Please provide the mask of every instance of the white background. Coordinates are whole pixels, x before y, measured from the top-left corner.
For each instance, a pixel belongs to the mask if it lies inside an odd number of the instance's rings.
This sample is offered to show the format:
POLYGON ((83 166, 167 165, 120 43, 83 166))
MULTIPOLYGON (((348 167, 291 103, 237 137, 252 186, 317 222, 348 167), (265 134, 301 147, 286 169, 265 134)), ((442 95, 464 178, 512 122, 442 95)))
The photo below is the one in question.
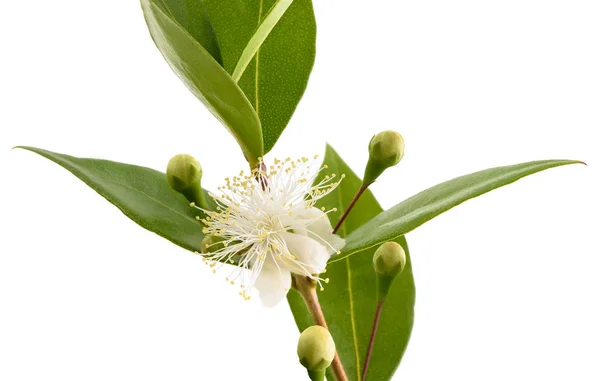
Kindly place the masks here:
MULTIPOLYGON (((570 166, 543 172, 456 208, 409 234, 417 288, 416 324, 409 347, 395 380, 600 380, 600 250, 598 246, 600 175, 600 49, 600 8, 597 1, 464 1, 363 1, 319 0, 315 2, 319 28, 317 60, 306 95, 273 153, 280 156, 313 155, 330 142, 357 172, 362 172, 369 137, 382 129, 398 129, 406 139, 406 158, 372 187, 385 208, 437 182, 484 168, 538 159, 565 158, 585 160, 589 166, 570 166)), ((295 354, 297 332, 286 304, 265 310, 258 301, 244 303, 222 280, 210 274, 197 257, 136 225, 64 169, 29 152, 9 149, 23 143, 73 155, 104 158, 163 169, 171 156, 182 151, 195 155, 205 167, 204 187, 215 188, 223 178, 245 167, 234 140, 173 75, 150 39, 137 1, 32 0, 4 2, 0 16, 0 164, 1 168, 0 311, 0 380, 307 380, 295 354)))

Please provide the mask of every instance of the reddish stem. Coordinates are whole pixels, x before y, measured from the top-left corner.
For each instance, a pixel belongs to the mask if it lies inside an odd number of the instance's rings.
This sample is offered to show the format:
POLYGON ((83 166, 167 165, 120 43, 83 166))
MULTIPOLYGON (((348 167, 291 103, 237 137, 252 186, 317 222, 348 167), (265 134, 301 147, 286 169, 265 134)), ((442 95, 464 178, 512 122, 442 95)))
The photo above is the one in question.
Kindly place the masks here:
MULTIPOLYGON (((293 285, 302 297, 314 323, 328 329, 328 327, 317 296, 315 283, 311 278, 300 276, 293 276, 293 285)), ((340 359, 338 353, 336 352, 334 359, 331 365, 331 368, 337 380, 338 381, 348 381, 347 377, 340 359)))
POLYGON ((333 231, 334 235, 338 231, 341 226, 358 200, 370 184, 365 184, 363 183, 350 203, 344 212, 344 213, 336 225, 333 231))
POLYGON ((361 380, 365 381, 372 353, 375 338, 379 323, 381 313, 384 300, 378 302, 376 311, 373 325, 368 347, 364 365, 363 368, 361 380))

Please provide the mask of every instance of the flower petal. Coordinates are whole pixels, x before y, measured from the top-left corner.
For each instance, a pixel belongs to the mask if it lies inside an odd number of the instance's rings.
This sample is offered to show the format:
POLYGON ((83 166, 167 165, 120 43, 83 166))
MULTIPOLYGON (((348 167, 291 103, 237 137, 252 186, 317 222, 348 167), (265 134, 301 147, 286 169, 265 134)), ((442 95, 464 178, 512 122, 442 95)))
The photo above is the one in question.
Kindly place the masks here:
POLYGON ((326 246, 330 255, 332 255, 345 246, 345 240, 337 235, 332 233, 333 228, 332 227, 329 219, 326 214, 318 208, 313 207, 303 212, 300 216, 302 218, 314 221, 307 225, 307 229, 314 234, 306 234, 311 237, 320 240, 312 235, 317 235, 322 239, 322 243, 326 246))
POLYGON ((294 259, 287 259, 284 255, 280 262, 284 262, 292 272, 303 275, 318 274, 322 272, 325 268, 330 255, 325 246, 314 239, 303 235, 287 232, 283 232, 279 235, 284 239, 288 252, 296 258, 294 259))
POLYGON ((263 265, 253 286, 259 291, 259 295, 263 304, 267 307, 272 307, 279 303, 284 298, 291 287, 291 275, 290 270, 276 264, 273 260, 268 258, 263 265))

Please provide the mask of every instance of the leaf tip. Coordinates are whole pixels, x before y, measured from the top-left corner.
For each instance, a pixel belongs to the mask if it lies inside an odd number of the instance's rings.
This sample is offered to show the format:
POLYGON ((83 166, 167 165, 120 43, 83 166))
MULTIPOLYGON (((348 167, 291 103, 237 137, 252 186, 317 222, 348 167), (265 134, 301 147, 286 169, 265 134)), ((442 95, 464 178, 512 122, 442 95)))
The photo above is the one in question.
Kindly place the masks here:
POLYGON ((20 149, 30 151, 34 151, 34 147, 28 146, 17 145, 12 147, 11 150, 20 149))
POLYGON ((589 165, 585 162, 580 160, 563 160, 564 164, 562 165, 579 164, 584 164, 582 165, 587 166, 589 165))

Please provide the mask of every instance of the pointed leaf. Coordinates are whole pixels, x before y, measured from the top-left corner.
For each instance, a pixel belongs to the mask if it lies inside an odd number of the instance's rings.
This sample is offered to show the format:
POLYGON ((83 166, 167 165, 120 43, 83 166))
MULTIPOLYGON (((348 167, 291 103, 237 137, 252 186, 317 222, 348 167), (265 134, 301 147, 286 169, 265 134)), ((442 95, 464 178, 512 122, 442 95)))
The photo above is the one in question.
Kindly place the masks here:
POLYGON ((348 236, 346 245, 339 256, 334 257, 331 261, 340 261, 346 257, 366 249, 377 246, 384 242, 395 239, 407 233, 440 214, 470 199, 516 181, 521 178, 550 168, 571 164, 582 163, 574 160, 547 160, 545 161, 536 161, 488 169, 460 177, 437 185, 417 194, 375 217, 348 236))
POLYGON ((261 127, 257 114, 243 92, 230 76, 202 45, 171 16, 165 10, 165 5, 159 5, 162 0, 142 0, 142 8, 151 35, 156 45, 170 66, 195 96, 203 102, 208 108, 236 138, 250 164, 254 167, 257 162, 257 158, 263 155, 263 140, 261 127))
MULTIPOLYGON (((325 276, 331 280, 319 294, 321 305, 349 380, 359 380, 366 352, 377 301, 376 278, 373 268, 372 259, 375 248, 364 251, 357 255, 329 264, 325 276)), ((415 296, 415 288, 408 249, 405 239, 401 237, 395 240, 403 246, 407 254, 408 261, 405 269, 392 285, 382 315, 369 372, 369 380, 390 380, 400 362, 409 340, 413 324, 415 296)), ((328 146, 324 163, 328 165, 330 170, 338 175, 345 174, 345 178, 334 192, 321 200, 320 205, 328 209, 335 207, 339 210, 329 214, 333 224, 337 223, 344 209, 350 202, 361 183, 359 179, 332 148, 328 146)), ((383 210, 368 189, 358 202, 339 232, 343 236, 352 232, 368 220, 383 210)), ((290 292, 287 298, 298 326, 301 331, 312 323, 302 300, 296 292, 290 292)), ((332 374, 328 374, 328 380, 335 380, 332 374)))
MULTIPOLYGON (((16 147, 34 152, 58 164, 69 171, 122 211, 129 218, 144 228, 153 232, 190 251, 199 251, 201 242, 203 238, 201 223, 196 220, 197 210, 191 207, 184 196, 171 189, 164 173, 148 168, 104 160, 83 158, 78 158, 32 147, 16 147)), ((212 198, 207 197, 210 203, 212 198)))
MULTIPOLYGON (((315 57, 316 35, 316 24, 311 0, 294 0, 268 36, 246 69, 240 80, 239 84, 255 109, 260 119, 262 127, 265 153, 269 152, 289 122, 306 88, 315 57)), ((223 60, 223 67, 232 74, 244 50, 266 16, 277 0, 204 0, 212 25, 216 33, 223 60)))

